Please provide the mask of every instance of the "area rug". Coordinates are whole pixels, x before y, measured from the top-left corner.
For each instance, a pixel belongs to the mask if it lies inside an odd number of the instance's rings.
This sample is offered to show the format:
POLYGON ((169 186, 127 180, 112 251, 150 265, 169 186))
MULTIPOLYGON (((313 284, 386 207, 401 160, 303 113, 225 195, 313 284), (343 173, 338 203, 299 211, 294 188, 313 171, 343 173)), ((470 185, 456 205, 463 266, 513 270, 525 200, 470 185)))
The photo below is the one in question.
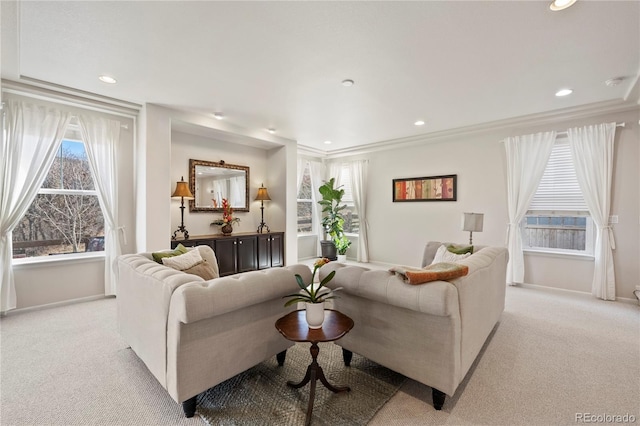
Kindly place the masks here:
MULTIPOLYGON (((197 412, 210 425, 304 425, 310 389, 309 383, 298 390, 286 385, 287 380, 301 381, 311 360, 309 343, 299 343, 288 349, 284 367, 279 367, 274 357, 202 393, 198 398, 197 412)), ((317 381, 312 421, 312 425, 366 425, 375 414, 397 391, 405 381, 405 377, 354 353, 350 368, 344 366, 341 348, 333 343, 320 344, 318 362, 330 383, 336 386, 348 385, 352 391, 334 394, 317 381)))

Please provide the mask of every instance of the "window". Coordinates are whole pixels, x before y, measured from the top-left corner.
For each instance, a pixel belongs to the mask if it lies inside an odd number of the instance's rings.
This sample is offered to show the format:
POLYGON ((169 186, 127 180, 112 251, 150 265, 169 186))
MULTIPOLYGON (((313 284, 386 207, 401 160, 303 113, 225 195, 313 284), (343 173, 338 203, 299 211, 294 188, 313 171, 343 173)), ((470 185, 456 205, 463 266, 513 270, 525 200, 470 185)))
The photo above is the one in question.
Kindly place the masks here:
POLYGON ((312 211, 313 207, 312 194, 312 189, 309 162, 305 162, 305 169, 303 175, 302 182, 297 197, 297 219, 298 233, 313 233, 313 218, 312 211))
POLYGON ((84 144, 81 140, 73 139, 77 132, 67 131, 68 138, 64 139, 44 182, 29 209, 13 232, 13 258, 33 257, 87 252, 104 251, 104 221, 94 184, 84 144))
POLYGON ((342 168, 339 185, 341 185, 345 191, 342 201, 347 206, 342 212, 345 219, 343 227, 346 234, 359 234, 359 225, 358 214, 355 208, 351 184, 351 177, 349 167, 345 165, 342 168))
POLYGON ((569 145, 566 139, 556 141, 543 176, 527 213, 521 224, 523 235, 523 247, 542 251, 593 254, 593 225, 582 193, 578 183, 569 145))

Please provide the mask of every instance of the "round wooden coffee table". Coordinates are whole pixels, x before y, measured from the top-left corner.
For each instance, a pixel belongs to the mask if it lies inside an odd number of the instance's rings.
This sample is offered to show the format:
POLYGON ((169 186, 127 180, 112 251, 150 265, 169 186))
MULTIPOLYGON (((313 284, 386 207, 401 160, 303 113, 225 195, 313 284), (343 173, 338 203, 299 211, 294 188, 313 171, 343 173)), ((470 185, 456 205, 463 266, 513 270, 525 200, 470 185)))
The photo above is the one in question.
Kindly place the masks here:
POLYGON ((334 393, 350 391, 348 386, 333 386, 327 381, 322 369, 317 362, 319 351, 318 343, 338 340, 354 327, 354 323, 352 319, 336 310, 325 310, 325 320, 320 329, 309 329, 304 310, 298 310, 290 313, 277 320, 274 327, 288 340, 296 342, 311 342, 310 352, 313 360, 308 367, 304 378, 298 383, 287 381, 288 385, 294 388, 300 388, 310 382, 311 386, 305 425, 310 424, 315 394, 316 381, 320 380, 323 385, 334 393))

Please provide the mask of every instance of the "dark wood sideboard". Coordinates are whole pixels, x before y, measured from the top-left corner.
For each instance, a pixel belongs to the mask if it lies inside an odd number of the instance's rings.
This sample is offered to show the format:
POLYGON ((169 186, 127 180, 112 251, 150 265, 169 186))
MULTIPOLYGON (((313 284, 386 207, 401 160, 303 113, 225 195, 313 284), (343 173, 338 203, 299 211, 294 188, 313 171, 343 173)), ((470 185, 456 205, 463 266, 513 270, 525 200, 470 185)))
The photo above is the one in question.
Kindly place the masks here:
POLYGON ((188 247, 199 245, 208 245, 214 250, 218 263, 220 276, 226 276, 249 271, 284 266, 284 232, 271 232, 269 233, 239 233, 226 236, 221 234, 192 236, 187 240, 181 239, 171 240, 171 249, 175 248, 179 244, 188 247))

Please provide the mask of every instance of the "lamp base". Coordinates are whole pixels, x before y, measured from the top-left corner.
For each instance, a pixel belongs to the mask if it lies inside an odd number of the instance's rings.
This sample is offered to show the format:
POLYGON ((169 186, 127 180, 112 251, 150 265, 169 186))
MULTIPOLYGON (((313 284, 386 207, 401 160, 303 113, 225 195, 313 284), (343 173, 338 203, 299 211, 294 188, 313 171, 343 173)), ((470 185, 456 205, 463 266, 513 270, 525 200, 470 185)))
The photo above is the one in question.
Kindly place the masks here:
POLYGON ((261 222, 257 230, 257 233, 263 233, 265 228, 267 233, 270 233, 270 228, 263 222, 261 222))
POLYGON ((177 233, 180 232, 183 234, 183 238, 184 240, 188 240, 189 238, 189 234, 185 227, 183 226, 179 226, 177 230, 173 232, 172 240, 176 240, 177 238, 177 233))

